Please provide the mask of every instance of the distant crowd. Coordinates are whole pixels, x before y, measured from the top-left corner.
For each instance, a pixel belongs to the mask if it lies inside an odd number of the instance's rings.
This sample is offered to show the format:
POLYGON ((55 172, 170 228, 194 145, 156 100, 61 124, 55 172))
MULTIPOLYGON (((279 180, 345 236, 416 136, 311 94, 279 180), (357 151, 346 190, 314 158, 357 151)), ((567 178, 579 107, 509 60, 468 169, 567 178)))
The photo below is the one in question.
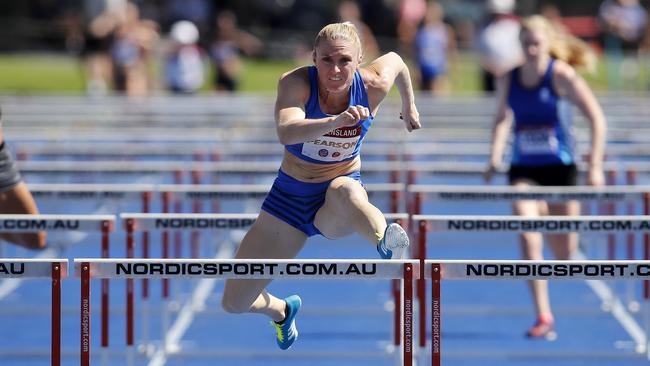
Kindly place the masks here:
MULTIPOLYGON (((87 0, 87 16, 68 23, 78 24, 77 31, 69 32, 73 43, 79 44, 80 55, 83 62, 88 95, 103 95, 114 92, 134 96, 148 95, 152 90, 164 89, 171 93, 190 94, 209 89, 219 92, 234 92, 239 89, 244 68, 242 58, 264 56, 274 45, 240 26, 235 12, 225 8, 210 13, 211 1, 195 0, 178 6, 169 25, 164 27, 152 20, 143 18, 137 4, 126 0, 87 0), (212 19, 206 19, 206 14, 214 14, 212 19)), ((518 38, 520 26, 515 0, 485 0, 483 21, 471 26, 448 20, 443 3, 423 0, 401 0, 395 4, 396 42, 393 47, 417 65, 413 76, 420 89, 438 95, 450 92, 450 81, 458 72, 458 48, 470 48, 478 52, 482 74, 482 89, 489 92, 494 91, 494 79, 521 62, 522 56, 518 38)), ((538 11, 559 28, 585 40, 599 52, 607 53, 607 71, 612 89, 619 86, 632 70, 638 69, 639 59, 650 58, 650 29, 647 12, 638 0, 603 0, 598 14, 586 17, 563 17, 557 7, 550 3, 543 4, 538 11)), ((370 25, 366 24, 363 11, 368 5, 361 1, 347 0, 339 3, 336 21, 348 21, 356 26, 364 44, 364 59, 371 60, 385 50, 376 38, 370 25)), ((310 44, 291 53, 302 63, 311 61, 310 44)))

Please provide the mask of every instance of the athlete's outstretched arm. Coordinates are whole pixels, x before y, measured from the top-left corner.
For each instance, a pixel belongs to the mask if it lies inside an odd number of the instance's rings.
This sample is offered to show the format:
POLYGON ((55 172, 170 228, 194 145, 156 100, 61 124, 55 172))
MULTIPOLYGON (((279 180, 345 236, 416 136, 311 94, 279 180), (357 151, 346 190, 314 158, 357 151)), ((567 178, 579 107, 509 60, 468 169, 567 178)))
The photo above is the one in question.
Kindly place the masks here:
POLYGON ((356 125, 359 121, 368 118, 369 112, 367 108, 360 106, 354 106, 337 116, 318 119, 306 119, 306 114, 304 106, 309 97, 310 90, 305 68, 299 68, 283 74, 279 81, 275 109, 276 127, 280 142, 284 145, 300 143, 315 139, 337 128, 356 125))
POLYGON ((390 52, 373 61, 370 65, 362 69, 362 75, 368 89, 368 95, 371 109, 374 115, 380 104, 386 96, 394 84, 397 86, 402 102, 402 117, 408 130, 419 129, 421 126, 419 118, 419 114, 416 107, 413 89, 408 68, 400 56, 394 52, 390 52))

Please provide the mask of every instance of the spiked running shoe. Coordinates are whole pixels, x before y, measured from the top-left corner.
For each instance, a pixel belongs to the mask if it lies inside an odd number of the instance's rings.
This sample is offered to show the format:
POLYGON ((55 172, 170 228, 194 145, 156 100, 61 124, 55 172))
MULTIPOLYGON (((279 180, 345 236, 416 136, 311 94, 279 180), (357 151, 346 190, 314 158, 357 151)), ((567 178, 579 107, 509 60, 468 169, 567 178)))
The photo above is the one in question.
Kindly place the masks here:
POLYGON ((289 349, 298 337, 298 331, 296 325, 295 318, 301 306, 301 298, 297 295, 293 295, 283 299, 286 303, 286 316, 284 321, 280 323, 273 321, 270 323, 275 327, 276 333, 276 340, 279 347, 283 350, 289 349))
POLYGON ((554 321, 550 318, 539 317, 534 325, 529 328, 526 334, 527 337, 533 339, 544 339, 549 341, 553 341, 557 339, 557 334, 554 328, 554 321))
POLYGON ((385 228, 384 236, 378 244, 377 249, 382 259, 402 259, 405 250, 409 245, 409 240, 408 235, 402 227, 398 224, 392 223, 385 228))

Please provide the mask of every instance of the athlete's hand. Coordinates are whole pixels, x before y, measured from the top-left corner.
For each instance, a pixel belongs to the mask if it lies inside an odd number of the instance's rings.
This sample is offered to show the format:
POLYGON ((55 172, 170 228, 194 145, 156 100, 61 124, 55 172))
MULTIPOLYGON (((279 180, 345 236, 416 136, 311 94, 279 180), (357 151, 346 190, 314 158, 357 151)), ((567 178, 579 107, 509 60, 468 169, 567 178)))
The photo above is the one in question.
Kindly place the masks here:
POLYGON ((404 121, 406 127, 409 132, 413 130, 420 129, 421 125, 419 119, 419 114, 415 105, 416 104, 410 104, 402 107, 402 113, 400 114, 400 118, 404 121))
POLYGON ((489 163, 488 164, 483 174, 483 178, 486 183, 490 183, 493 177, 497 170, 497 166, 495 164, 489 163))
POLYGON ((587 176, 587 184, 591 186, 603 186, 605 183, 605 178, 604 173, 602 167, 593 167, 593 166, 589 168, 587 176))
POLYGON ((359 121, 369 118, 370 114, 369 109, 365 107, 360 105, 350 107, 344 112, 337 116, 335 120, 336 127, 349 127, 354 126, 359 123, 359 121))

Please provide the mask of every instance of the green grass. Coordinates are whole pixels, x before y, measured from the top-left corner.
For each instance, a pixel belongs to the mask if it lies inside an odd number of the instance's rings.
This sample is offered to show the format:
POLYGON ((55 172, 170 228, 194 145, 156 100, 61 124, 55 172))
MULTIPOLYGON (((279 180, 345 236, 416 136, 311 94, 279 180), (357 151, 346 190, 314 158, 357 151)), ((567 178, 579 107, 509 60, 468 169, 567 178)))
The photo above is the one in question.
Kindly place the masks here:
POLYGON ((0 55, 0 91, 29 94, 34 93, 72 92, 81 93, 83 90, 84 82, 80 65, 75 59, 68 57, 53 56, 0 55))
MULTIPOLYGON (((84 81, 80 61, 72 57, 56 55, 34 55, 6 54, 0 56, 0 93, 32 94, 55 93, 65 93, 82 94, 84 90, 84 81)), ((281 74, 297 66, 292 61, 269 61, 247 60, 244 65, 244 71, 241 83, 241 91, 272 94, 276 89, 277 81, 281 74)), ((454 64, 453 72, 450 76, 451 94, 457 94, 475 93, 480 90, 480 72, 475 56, 469 53, 462 53, 454 64)), ((648 62, 642 63, 637 73, 620 82, 618 87, 608 88, 608 82, 607 73, 608 69, 606 60, 601 59, 597 72, 592 75, 584 75, 588 82, 595 90, 600 91, 611 89, 619 89, 629 91, 647 91, 650 84, 650 66, 648 62)), ((412 73, 415 77, 415 68, 411 65, 412 73)), ((204 90, 209 90, 211 85, 205 85, 204 90)), ((623 68, 629 71, 629 66, 623 68)), ((210 74, 208 80, 213 80, 210 74)))

